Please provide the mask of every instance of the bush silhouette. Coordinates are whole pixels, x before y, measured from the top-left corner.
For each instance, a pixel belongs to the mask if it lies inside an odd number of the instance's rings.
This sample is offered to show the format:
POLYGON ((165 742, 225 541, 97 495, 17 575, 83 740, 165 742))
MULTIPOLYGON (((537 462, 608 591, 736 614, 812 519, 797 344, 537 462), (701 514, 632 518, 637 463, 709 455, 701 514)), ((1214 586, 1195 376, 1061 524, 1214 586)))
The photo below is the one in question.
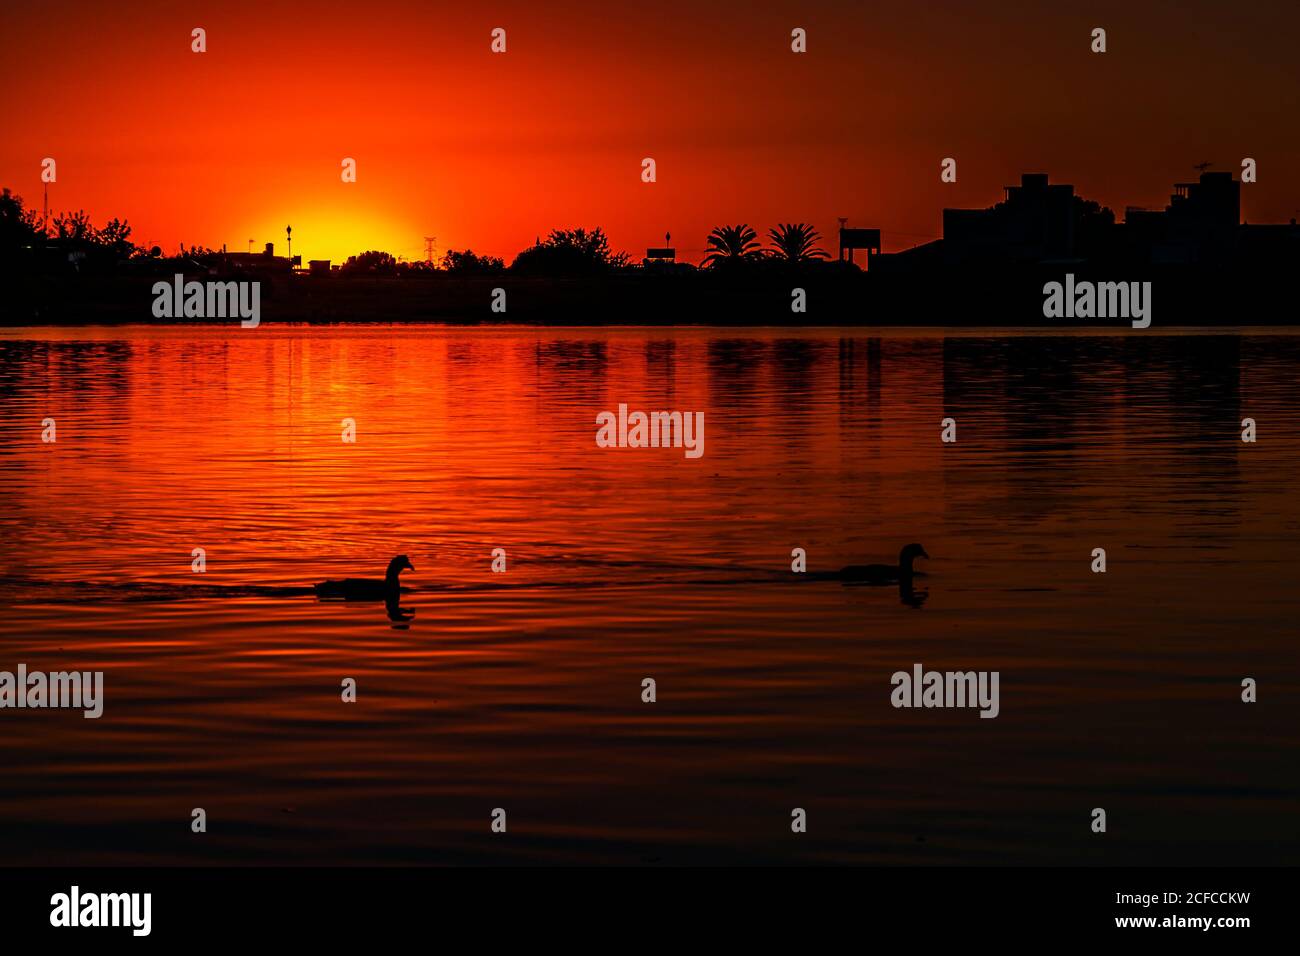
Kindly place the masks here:
POLYGON ((607 236, 600 227, 591 231, 581 228, 566 230, 553 230, 546 239, 519 253, 511 266, 511 271, 531 275, 566 276, 607 273, 627 266, 628 257, 626 253, 613 253, 610 249, 607 236))

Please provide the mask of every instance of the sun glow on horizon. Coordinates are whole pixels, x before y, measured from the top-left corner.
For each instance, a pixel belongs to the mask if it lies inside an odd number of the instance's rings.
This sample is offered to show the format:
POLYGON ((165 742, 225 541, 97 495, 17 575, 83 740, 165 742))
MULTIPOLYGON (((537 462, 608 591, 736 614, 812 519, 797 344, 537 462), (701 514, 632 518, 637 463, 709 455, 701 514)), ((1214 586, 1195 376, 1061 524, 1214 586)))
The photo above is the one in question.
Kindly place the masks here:
POLYGON ((285 230, 286 226, 292 226, 292 250, 294 255, 301 255, 304 267, 309 260, 327 260, 336 265, 344 263, 348 258, 370 250, 379 250, 411 260, 424 258, 423 240, 420 230, 383 213, 341 212, 335 209, 324 210, 317 207, 303 213, 286 213, 281 222, 264 217, 257 220, 242 241, 225 240, 229 251, 247 251, 250 237, 253 251, 260 251, 267 242, 274 242, 276 255, 287 255, 289 251, 285 230))

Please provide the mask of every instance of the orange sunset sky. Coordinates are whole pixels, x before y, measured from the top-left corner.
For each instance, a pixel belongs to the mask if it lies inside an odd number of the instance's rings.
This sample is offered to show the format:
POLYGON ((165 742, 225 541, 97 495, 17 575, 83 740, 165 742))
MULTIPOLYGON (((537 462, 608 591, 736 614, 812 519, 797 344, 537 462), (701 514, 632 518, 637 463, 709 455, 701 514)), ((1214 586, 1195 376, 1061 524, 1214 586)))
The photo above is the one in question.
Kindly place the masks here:
POLYGON ((0 6, 0 182, 41 208, 40 160, 58 161, 50 207, 130 219, 137 243, 245 248, 272 240, 283 253, 285 224, 294 225, 294 253, 337 261, 371 247, 421 259, 425 235, 437 236, 437 250, 469 248, 507 258, 554 227, 603 226, 615 247, 641 255, 670 231, 681 258, 697 262, 713 225, 746 221, 764 233, 777 221, 812 221, 832 243, 837 217, 883 230, 887 250, 938 237, 943 206, 990 206, 1023 171, 1044 171, 1121 213, 1125 205, 1164 206, 1173 182, 1193 179, 1198 161, 1239 171, 1243 156, 1258 160, 1259 182, 1242 189, 1247 221, 1284 221, 1298 214, 1300 59, 1294 52, 1300 17, 1295 3, 1145 2, 901 2, 718 3, 412 2, 105 3, 51 1, 0 6), (1090 32, 1099 25, 1108 31, 1108 53, 1090 53, 1090 32), (940 160, 957 158, 958 183, 940 183, 940 160), (642 157, 657 160, 658 182, 640 182, 642 157), (507 53, 489 51, 493 27, 507 29, 507 53), (339 180, 343 157, 357 160, 358 183, 339 180), (808 53, 791 53, 790 31, 807 30, 808 53), (192 28, 207 30, 208 52, 190 52, 192 28))

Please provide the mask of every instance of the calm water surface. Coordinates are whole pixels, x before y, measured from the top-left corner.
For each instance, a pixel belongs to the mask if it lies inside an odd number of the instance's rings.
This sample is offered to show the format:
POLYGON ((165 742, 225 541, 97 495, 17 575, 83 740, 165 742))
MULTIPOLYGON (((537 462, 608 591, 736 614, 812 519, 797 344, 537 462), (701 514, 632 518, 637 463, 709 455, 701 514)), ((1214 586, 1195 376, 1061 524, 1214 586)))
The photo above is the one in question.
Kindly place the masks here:
POLYGON ((0 710, 0 864, 592 862, 1147 863, 1295 863, 1300 712, 1295 646, 1300 558, 1300 336, 1284 334, 1076 334, 704 330, 340 327, 2 330, 0 339, 0 668, 104 670, 107 704, 98 722, 69 711, 0 710), (1001 716, 982 721, 973 710, 893 710, 889 675, 918 661, 928 668, 1000 670, 1001 716), (596 448, 594 416, 618 406, 705 412, 705 454, 596 448), (791 574, 790 549, 805 547, 812 573, 893 557, 911 540, 932 554, 916 596, 791 574), (379 575, 393 554, 410 554, 408 623, 393 623, 382 605, 319 602, 306 586, 325 577, 379 575), (1090 810, 1107 808, 1109 833, 1089 833, 1090 810), (1239 702, 1245 676, 1259 681, 1259 704, 1239 702), (488 832, 494 807, 508 810, 508 834, 488 832), (793 807, 808 810, 809 833, 789 832, 793 807), (209 833, 189 832, 193 807, 208 811, 209 833), (958 443, 939 442, 943 417, 957 419, 958 443), (1089 572, 1094 547, 1107 549, 1108 573, 1089 572), (358 703, 339 701, 343 678, 357 679, 358 703), (642 678, 656 678, 658 703, 641 703, 642 678), (1240 441, 1242 418, 1257 420, 1259 442, 1240 441), (508 572, 490 573, 492 549, 507 550, 508 572), (207 574, 190 571, 194 547, 207 549, 207 574), (57 443, 41 443, 44 418, 57 420, 57 443), (356 420, 357 443, 341 442, 342 419, 356 420))

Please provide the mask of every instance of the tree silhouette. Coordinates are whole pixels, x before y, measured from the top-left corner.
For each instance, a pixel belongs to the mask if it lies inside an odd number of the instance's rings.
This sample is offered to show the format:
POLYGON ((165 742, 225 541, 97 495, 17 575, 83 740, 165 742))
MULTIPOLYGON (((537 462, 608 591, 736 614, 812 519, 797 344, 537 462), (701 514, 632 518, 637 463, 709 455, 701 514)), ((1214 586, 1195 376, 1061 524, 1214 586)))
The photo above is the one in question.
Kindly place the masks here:
POLYGON ((629 259, 627 253, 613 253, 610 249, 607 236, 600 227, 591 231, 581 228, 569 230, 553 230, 546 239, 519 253, 512 264, 511 271, 547 275, 579 275, 605 272, 624 267, 629 259))
POLYGON ((458 275, 479 275, 498 274, 504 271, 504 262, 502 258, 485 255, 480 256, 467 249, 463 251, 449 250, 443 255, 440 264, 443 271, 458 275))
POLYGON ((709 235, 707 243, 707 254, 704 260, 704 265, 714 267, 759 258, 761 254, 757 234, 747 223, 733 226, 716 227, 709 235))
POLYGON ((0 248, 10 250, 32 245, 46 237, 39 215, 34 211, 25 210, 22 199, 5 188, 0 196, 0 248))
POLYGON ((768 231, 777 257, 792 263, 803 263, 828 258, 830 254, 816 246, 821 239, 819 233, 810 225, 802 223, 794 224, 787 223, 768 231))
POLYGON ((355 256, 350 256, 341 267, 341 272, 358 272, 378 274, 390 274, 397 271, 397 260, 389 253, 376 250, 370 250, 355 256))
POLYGON ((136 251, 136 247, 130 240, 132 229, 127 221, 114 218, 106 223, 104 227, 96 232, 94 242, 121 257, 128 257, 136 251))
POLYGON ((124 259, 133 256, 138 250, 130 240, 132 229, 128 222, 115 218, 108 221, 102 229, 96 229, 87 213, 83 210, 55 215, 52 221, 53 237, 49 236, 35 213, 22 213, 20 198, 10 196, 6 189, 4 196, 4 202, 0 202, 0 218, 5 224, 3 228, 9 229, 9 218, 16 212, 22 233, 26 233, 28 246, 35 240, 52 239, 65 249, 79 251, 92 256, 102 263, 113 257, 124 259))
POLYGON ((56 239, 74 242, 93 242, 95 237, 95 230, 88 216, 83 209, 73 213, 64 213, 55 216, 53 222, 56 239))
POLYGON ((1076 194, 1073 198, 1072 212, 1074 220, 1074 231, 1077 254, 1087 258, 1103 254, 1113 235, 1115 216, 1111 209, 1101 206, 1097 201, 1085 200, 1076 194))

